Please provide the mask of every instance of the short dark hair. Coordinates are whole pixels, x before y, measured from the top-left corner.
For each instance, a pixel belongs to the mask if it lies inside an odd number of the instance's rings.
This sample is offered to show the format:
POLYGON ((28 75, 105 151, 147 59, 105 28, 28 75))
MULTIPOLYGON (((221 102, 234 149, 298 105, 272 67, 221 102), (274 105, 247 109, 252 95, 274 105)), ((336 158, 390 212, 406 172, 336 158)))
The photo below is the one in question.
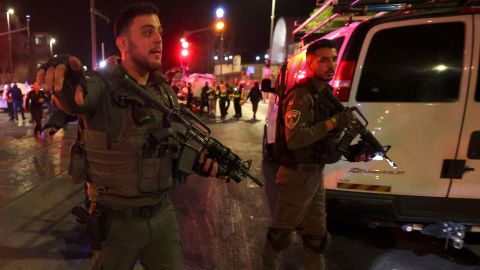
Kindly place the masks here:
POLYGON ((310 44, 307 48, 306 55, 313 55, 318 49, 325 48, 335 48, 336 50, 336 44, 334 41, 327 39, 321 39, 310 44))
POLYGON ((131 23, 134 18, 138 16, 144 15, 148 15, 153 14, 158 16, 159 10, 154 4, 150 3, 142 2, 144 3, 136 3, 128 6, 123 9, 118 15, 115 21, 114 28, 114 35, 116 39, 131 23))

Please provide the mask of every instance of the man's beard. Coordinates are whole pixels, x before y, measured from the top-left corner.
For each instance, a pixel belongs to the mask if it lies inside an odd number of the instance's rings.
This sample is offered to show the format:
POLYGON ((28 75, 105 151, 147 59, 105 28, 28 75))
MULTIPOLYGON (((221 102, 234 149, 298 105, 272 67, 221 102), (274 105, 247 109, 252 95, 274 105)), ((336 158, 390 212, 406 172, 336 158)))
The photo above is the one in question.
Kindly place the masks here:
POLYGON ((162 66, 162 65, 161 61, 158 65, 154 64, 151 64, 148 60, 148 55, 143 58, 137 56, 135 52, 137 46, 131 42, 131 47, 129 51, 132 60, 138 67, 147 72, 156 71, 156 70, 160 70, 162 66))

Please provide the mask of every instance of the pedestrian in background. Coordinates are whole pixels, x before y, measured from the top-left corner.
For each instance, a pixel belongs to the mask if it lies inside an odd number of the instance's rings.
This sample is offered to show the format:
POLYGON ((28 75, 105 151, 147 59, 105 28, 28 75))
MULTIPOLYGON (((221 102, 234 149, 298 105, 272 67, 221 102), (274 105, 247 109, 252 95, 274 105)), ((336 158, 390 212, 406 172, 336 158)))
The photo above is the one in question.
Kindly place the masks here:
POLYGON ((242 92, 244 87, 243 84, 239 84, 241 85, 236 85, 233 89, 233 94, 232 92, 234 106, 235 112, 235 118, 241 118, 242 116, 241 104, 240 104, 242 97, 242 92))
POLYGON ((42 131, 43 105, 46 100, 46 96, 44 91, 40 91, 40 86, 38 83, 34 83, 32 89, 27 94, 25 105, 25 110, 30 112, 32 120, 33 120, 35 125, 34 130, 34 136, 40 135, 42 131))
POLYGON ((216 92, 217 94, 215 82, 213 82, 213 85, 209 89, 207 92, 208 98, 208 113, 209 117, 215 117, 216 109, 216 101, 217 97, 216 92))
POLYGON ((12 83, 10 91, 8 93, 9 98, 11 98, 13 103, 13 117, 15 121, 18 121, 18 112, 20 112, 22 116, 22 120, 26 120, 24 113, 23 98, 23 94, 19 87, 18 87, 16 83, 12 83))
POLYGON ((221 116, 221 118, 225 118, 225 117, 227 113, 227 108, 228 94, 227 87, 222 81, 220 84, 220 92, 218 96, 219 96, 219 104, 221 116))
POLYGON ((7 110, 9 114, 9 120, 12 121, 14 120, 14 114, 13 103, 12 98, 11 98, 9 93, 11 90, 11 88, 10 83, 7 83, 6 85, 5 83, 3 95, 4 99, 7 103, 7 110))
POLYGON ((209 84, 207 80, 203 88, 202 86, 201 97, 200 114, 202 115, 204 111, 204 107, 206 107, 208 112, 209 105, 208 104, 208 92, 211 88, 210 89, 209 84))
POLYGON ((232 99, 232 95, 233 91, 232 87, 231 87, 229 82, 227 81, 225 84, 226 90, 227 100, 226 98, 225 112, 226 116, 228 114, 228 110, 230 105, 230 100, 232 99))
POLYGON ((189 82, 188 81, 187 88, 187 102, 186 107, 191 110, 192 110, 193 106, 193 95, 192 84, 189 82))
POLYGON ((251 88, 245 99, 246 100, 250 99, 250 100, 252 104, 253 118, 251 119, 256 120, 256 113, 258 108, 258 104, 263 98, 262 93, 259 88, 259 83, 257 82, 255 82, 254 87, 251 88))

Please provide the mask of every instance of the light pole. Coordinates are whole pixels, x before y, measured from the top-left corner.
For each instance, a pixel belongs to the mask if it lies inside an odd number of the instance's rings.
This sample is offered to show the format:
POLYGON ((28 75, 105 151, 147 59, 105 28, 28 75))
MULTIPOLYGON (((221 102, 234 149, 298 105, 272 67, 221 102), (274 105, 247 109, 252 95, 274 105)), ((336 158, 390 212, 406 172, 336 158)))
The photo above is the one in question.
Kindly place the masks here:
POLYGON ((26 15, 27 29, 27 35, 29 39, 30 37, 30 15, 26 15))
POLYGON ((224 55, 223 57, 224 51, 224 29, 225 25, 223 21, 224 13, 225 13, 223 9, 222 8, 218 8, 216 11, 216 14, 218 22, 216 24, 216 30, 220 31, 220 56, 219 60, 220 64, 220 81, 224 80, 223 79, 223 61, 224 55))
POLYGON ((50 48, 50 55, 52 58, 53 54, 53 44, 55 44, 56 40, 53 38, 51 38, 49 42, 50 48))
POLYGON ((7 12, 7 23, 8 35, 9 49, 9 53, 10 71, 10 77, 13 78, 13 65, 12 46, 11 42, 10 23, 10 14, 14 14, 14 10, 11 8, 9 8, 7 12))
POLYGON ((272 5, 271 20, 270 31, 269 46, 269 50, 271 54, 272 43, 273 33, 273 32, 275 16, 275 5, 276 1, 274 0, 272 0, 272 5))
POLYGON ((92 70, 96 70, 97 64, 97 59, 96 40, 96 27, 95 8, 95 0, 90 0, 90 12, 91 32, 91 54, 92 66, 92 70))

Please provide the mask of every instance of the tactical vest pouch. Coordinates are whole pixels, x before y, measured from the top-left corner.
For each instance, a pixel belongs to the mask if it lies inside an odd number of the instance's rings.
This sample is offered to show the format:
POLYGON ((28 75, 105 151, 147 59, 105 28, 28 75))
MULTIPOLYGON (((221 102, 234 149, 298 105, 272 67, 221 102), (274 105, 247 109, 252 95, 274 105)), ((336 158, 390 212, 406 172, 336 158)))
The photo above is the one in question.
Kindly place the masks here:
POLYGON ((318 155, 317 161, 318 159, 319 163, 326 164, 332 164, 337 162, 341 159, 342 155, 342 153, 337 150, 338 140, 339 142, 338 134, 332 133, 328 133, 326 137, 322 140, 323 142, 321 145, 321 149, 317 149, 319 157, 318 155))
POLYGON ((83 182, 87 180, 86 152, 82 143, 77 141, 72 144, 70 151, 71 155, 68 172, 71 177, 73 183, 78 184, 83 182))
POLYGON ((171 154, 169 149, 162 149, 160 157, 156 158, 141 158, 140 161, 139 167, 138 188, 140 192, 145 193, 152 193, 160 191, 166 190, 172 187, 172 159, 171 154))
POLYGON ((279 165, 288 166, 293 166, 297 164, 294 154, 294 151, 288 149, 286 141, 285 132, 284 126, 277 123, 277 127, 278 129, 280 125, 282 129, 283 130, 279 130, 272 148, 272 152, 273 160, 275 160, 279 165))

